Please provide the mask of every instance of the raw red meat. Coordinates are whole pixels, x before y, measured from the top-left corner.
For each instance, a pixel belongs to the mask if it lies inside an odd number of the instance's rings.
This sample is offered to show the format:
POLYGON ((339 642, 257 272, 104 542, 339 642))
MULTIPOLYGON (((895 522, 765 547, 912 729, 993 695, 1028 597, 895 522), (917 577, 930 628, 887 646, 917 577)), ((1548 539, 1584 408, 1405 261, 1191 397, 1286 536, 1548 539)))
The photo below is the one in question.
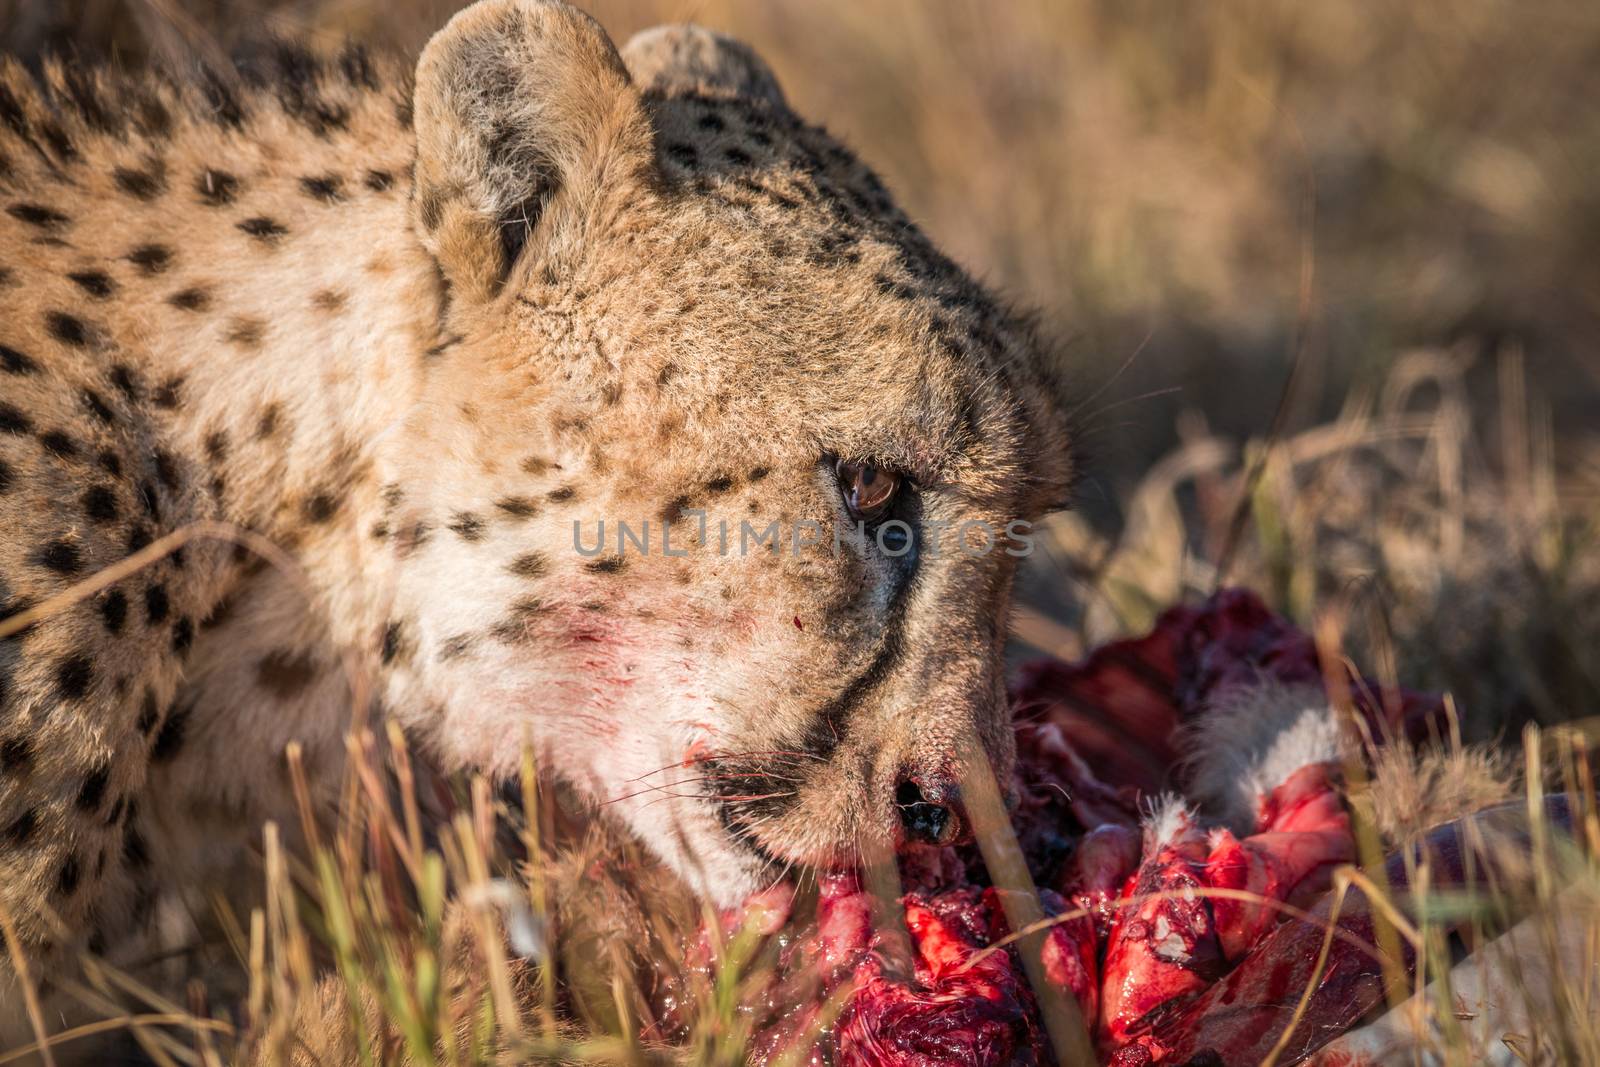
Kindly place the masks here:
MULTIPOLYGON (((1110 1061, 1120 1064, 1252 1061, 1286 1024, 1283 991, 1305 976, 1316 953, 1305 923, 1285 923, 1275 901, 1310 907, 1354 849, 1332 752, 1253 764, 1245 788, 1252 819, 1231 828, 1207 821, 1180 793, 1195 780, 1178 759, 1192 729, 1224 706, 1256 687, 1277 686, 1301 700, 1320 691, 1324 674, 1313 641, 1246 592, 1233 590, 1163 615, 1151 635, 1102 647, 1079 664, 1043 663, 1024 668, 1016 692, 1018 757, 1013 824, 1047 916, 1064 916, 1043 938, 1044 979, 1076 998, 1110 1061), (1249 900, 1210 895, 1217 890, 1252 894, 1249 900)), ((799 1062, 852 1067, 1043 1064, 1055 1062, 1015 945, 994 947, 1009 935, 1004 910, 974 845, 915 853, 902 857, 903 898, 879 905, 850 873, 823 877, 812 925, 784 931, 752 1046, 756 1064, 799 1053, 799 1062), (824 1027, 829 999, 843 1009, 824 1027)), ((1356 1017, 1337 1000, 1348 993, 1369 1004, 1380 980, 1374 964, 1346 954, 1324 980, 1305 1022, 1299 1055, 1340 1032, 1356 1017)), ((1426 734, 1441 705, 1432 697, 1402 692, 1382 693, 1353 675, 1345 680, 1371 737, 1426 734)), ((762 931, 778 929, 791 901, 782 887, 760 898, 762 931)), ((1315 719, 1326 704, 1313 698, 1288 710, 1315 719)))
POLYGON ((1153 821, 1144 839, 1144 860, 1122 897, 1134 899, 1115 913, 1106 949, 1100 1035, 1114 1046, 1121 1046, 1165 1004, 1198 992, 1223 972, 1223 961, 1209 902, 1199 891, 1206 887, 1206 835, 1190 811, 1172 803, 1153 821))

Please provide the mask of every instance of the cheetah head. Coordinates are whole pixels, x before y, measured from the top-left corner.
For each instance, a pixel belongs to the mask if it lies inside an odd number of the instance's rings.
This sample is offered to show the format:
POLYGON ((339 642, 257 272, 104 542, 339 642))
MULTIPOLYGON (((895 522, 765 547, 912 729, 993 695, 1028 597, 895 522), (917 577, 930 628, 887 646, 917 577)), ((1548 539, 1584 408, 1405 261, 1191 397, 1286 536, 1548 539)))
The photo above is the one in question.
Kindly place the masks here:
POLYGON ((791 111, 769 70, 743 45, 689 26, 649 31, 619 53, 591 18, 543 0, 487 0, 459 14, 429 43, 416 72, 414 228, 448 283, 447 343, 430 354, 425 398, 390 448, 406 492, 391 502, 401 618, 384 654, 398 662, 393 698, 447 762, 508 772, 530 741, 543 760, 632 827, 696 887, 721 902, 739 898, 789 866, 852 863, 862 840, 946 839, 959 832, 959 767, 974 749, 1005 773, 1012 745, 1002 677, 1003 623, 1015 566, 1031 545, 1028 524, 1064 501, 1072 476, 1065 423, 1048 359, 1030 326, 940 256, 851 152, 791 111))

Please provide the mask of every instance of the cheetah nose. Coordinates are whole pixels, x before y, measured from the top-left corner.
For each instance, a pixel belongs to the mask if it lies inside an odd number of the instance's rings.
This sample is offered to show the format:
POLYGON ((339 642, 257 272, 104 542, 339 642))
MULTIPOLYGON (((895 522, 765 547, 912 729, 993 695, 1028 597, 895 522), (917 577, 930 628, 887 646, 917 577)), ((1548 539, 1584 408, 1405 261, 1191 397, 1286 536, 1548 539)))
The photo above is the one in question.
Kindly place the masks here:
POLYGON ((960 843, 968 833, 968 822, 961 808, 958 791, 953 783, 923 782, 908 777, 896 787, 895 802, 906 841, 942 846, 960 843))

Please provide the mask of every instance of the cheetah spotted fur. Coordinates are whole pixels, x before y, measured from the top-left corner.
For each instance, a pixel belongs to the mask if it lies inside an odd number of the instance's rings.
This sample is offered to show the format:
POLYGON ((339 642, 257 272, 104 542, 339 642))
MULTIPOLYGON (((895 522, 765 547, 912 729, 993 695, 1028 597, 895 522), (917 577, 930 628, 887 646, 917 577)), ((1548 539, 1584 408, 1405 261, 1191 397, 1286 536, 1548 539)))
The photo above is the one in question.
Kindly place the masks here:
MULTIPOLYGON (((454 17, 410 69, 351 48, 332 56, 274 44, 240 60, 239 72, 182 79, 55 65, 36 78, 12 63, 0 73, 0 626, 0 770, 0 902, 43 994, 81 952, 125 957, 170 894, 253 891, 263 821, 299 826, 284 751, 296 740, 318 804, 337 797, 351 716, 394 723, 440 767, 512 774, 524 746, 627 825, 693 886, 720 903, 737 899, 790 866, 847 860, 862 837, 895 835, 898 786, 953 798, 964 741, 1011 759, 1000 655, 1015 554, 938 550, 964 521, 1005 529, 1062 505, 1074 475, 1056 365, 1029 318, 999 302, 935 250, 852 153, 793 113, 767 67, 744 45, 688 25, 645 32, 619 53, 593 20, 554 0, 484 0, 454 17), (921 535, 911 553, 893 556, 868 540, 834 551, 719 551, 719 519, 845 526, 838 459, 903 476, 895 514, 921 535), (673 551, 577 551, 600 523, 672 525, 673 551), (75 599, 65 595, 140 552, 158 557, 75 599)), ((14 971, 0 963, 0 1042, 29 1039, 14 971)))

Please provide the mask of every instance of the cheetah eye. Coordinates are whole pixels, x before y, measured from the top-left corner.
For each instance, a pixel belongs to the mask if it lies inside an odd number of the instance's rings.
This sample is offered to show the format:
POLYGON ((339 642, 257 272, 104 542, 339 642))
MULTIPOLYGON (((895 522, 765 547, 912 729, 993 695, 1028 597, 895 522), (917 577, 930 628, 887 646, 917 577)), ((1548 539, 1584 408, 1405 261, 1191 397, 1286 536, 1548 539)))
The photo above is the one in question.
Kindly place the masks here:
POLYGON ((869 521, 880 517, 885 513, 900 487, 902 480, 900 476, 868 464, 856 464, 841 459, 836 463, 835 472, 848 510, 852 518, 869 521))

